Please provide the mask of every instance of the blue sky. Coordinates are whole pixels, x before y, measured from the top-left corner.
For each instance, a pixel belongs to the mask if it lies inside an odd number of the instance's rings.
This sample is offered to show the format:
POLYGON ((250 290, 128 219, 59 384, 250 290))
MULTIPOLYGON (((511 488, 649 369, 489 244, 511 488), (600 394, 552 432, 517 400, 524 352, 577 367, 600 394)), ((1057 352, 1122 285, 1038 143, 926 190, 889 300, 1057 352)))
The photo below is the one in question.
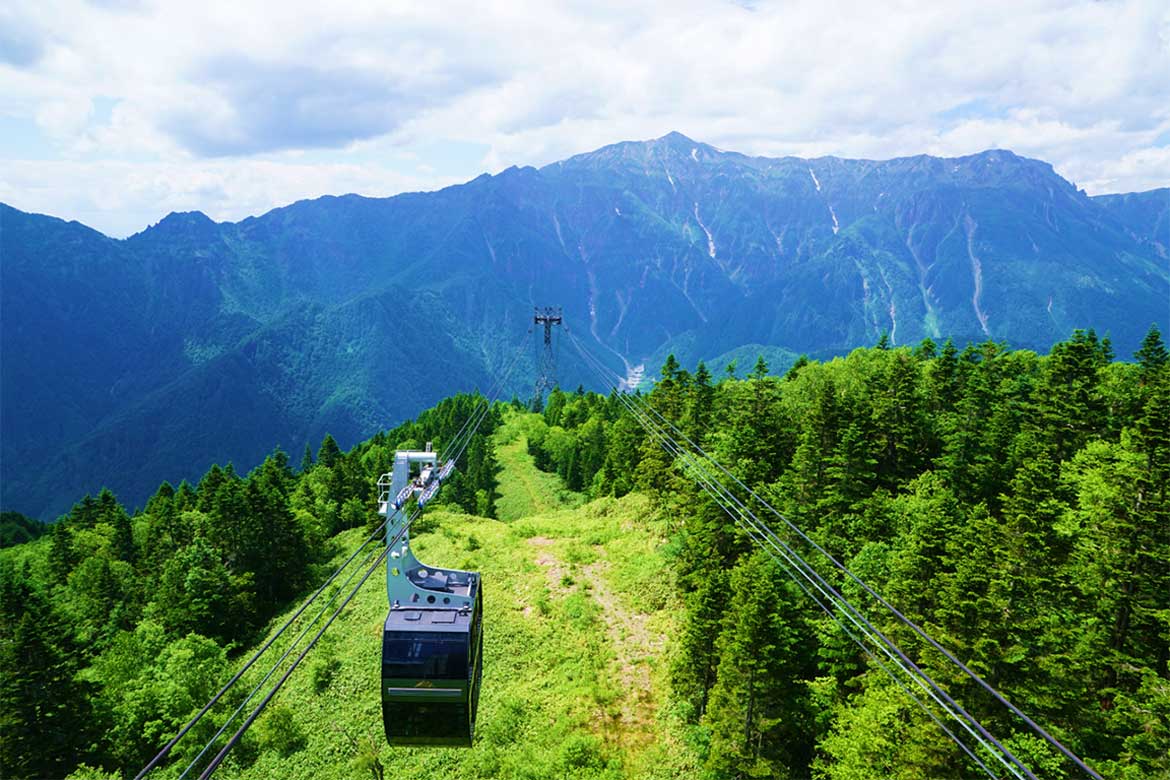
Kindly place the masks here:
POLYGON ((658 137, 674 129, 718 147, 753 154, 885 158, 912 154, 961 155, 999 146, 1052 162, 1060 173, 1091 193, 1131 191, 1170 185, 1170 5, 1163 0, 920 2, 603 2, 281 2, 154 3, 147 0, 10 0, 0 7, 0 200, 22 209, 79 220, 116 237, 139 231, 174 210, 202 210, 217 220, 240 219, 305 197, 352 192, 374 196, 441 187, 513 165, 540 165, 616 141, 658 137))

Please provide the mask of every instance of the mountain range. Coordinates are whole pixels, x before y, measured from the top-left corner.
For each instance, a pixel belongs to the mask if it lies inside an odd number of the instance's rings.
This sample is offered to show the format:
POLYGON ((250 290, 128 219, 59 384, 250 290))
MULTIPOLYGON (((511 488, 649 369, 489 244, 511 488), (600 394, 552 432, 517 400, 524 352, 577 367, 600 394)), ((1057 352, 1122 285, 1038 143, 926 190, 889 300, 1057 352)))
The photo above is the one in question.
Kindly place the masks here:
MULTIPOLYGON (((768 355, 776 371, 799 353, 825 357, 886 338, 894 346, 950 338, 959 344, 992 339, 1042 351, 1077 328, 1096 328, 1126 359, 1153 322, 1165 330, 1170 320, 1170 190, 1090 197, 1043 162, 998 149, 956 159, 921 156, 883 161, 749 157, 671 134, 652 141, 619 143, 539 168, 513 168, 441 190, 377 199, 349 195, 298 202, 236 223, 217 223, 198 212, 173 214, 129 239, 115 240, 80 224, 0 206, 0 506, 48 520, 86 493, 108 485, 130 506, 138 505, 164 480, 196 476, 214 461, 248 469, 279 443, 294 454, 331 432, 344 448, 456 391, 487 388, 520 344, 531 343, 505 393, 530 394, 538 359, 536 337, 529 333, 534 305, 561 305, 567 326, 620 374, 636 379, 673 351, 685 367, 705 358, 718 373, 729 360, 768 355)), ((566 345, 559 353, 561 384, 590 383, 566 345)))

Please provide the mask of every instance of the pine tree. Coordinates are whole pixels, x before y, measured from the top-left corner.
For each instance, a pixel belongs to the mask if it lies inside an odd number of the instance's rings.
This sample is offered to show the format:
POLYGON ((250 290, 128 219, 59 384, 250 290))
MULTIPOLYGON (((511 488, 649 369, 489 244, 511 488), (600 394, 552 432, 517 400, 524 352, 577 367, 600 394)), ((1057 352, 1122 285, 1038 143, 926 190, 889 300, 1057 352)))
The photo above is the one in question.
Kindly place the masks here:
POLYGON ((1076 515, 1080 529, 1072 578, 1084 592, 1101 626, 1108 626, 1107 635, 1102 638, 1109 667, 1105 685, 1115 687, 1128 675, 1128 686, 1135 686, 1140 668, 1164 669, 1170 658, 1158 616, 1170 613, 1170 546, 1170 382, 1165 381, 1169 371, 1164 367, 1151 386, 1151 392, 1136 426, 1123 432, 1121 443, 1094 442, 1080 452, 1071 465, 1070 481, 1077 491, 1076 515))
POLYGON ((336 441, 330 434, 326 434, 318 451, 317 456, 317 463, 327 468, 333 468, 342 457, 342 453, 336 441))
POLYGON ((12 574, 0 572, 0 698, 0 767, 6 777, 62 777, 88 756, 88 747, 94 737, 90 703, 91 690, 74 680, 80 664, 80 652, 46 601, 26 586, 13 581, 12 574))
POLYGON ((1170 357, 1165 346, 1160 332, 1156 324, 1152 324, 1141 344, 1139 349, 1134 356, 1137 360, 1141 368, 1141 374, 1143 382, 1153 376, 1170 362, 1170 357))
POLYGON ((914 351, 915 357, 921 360, 930 360, 936 357, 938 353, 937 348, 937 344, 931 338, 927 337, 921 341, 919 345, 914 351))
POLYGON ((1091 438, 1101 434, 1105 428, 1107 419, 1106 408, 1099 386, 1099 370, 1107 364, 1107 355, 1093 332, 1076 330, 1070 340, 1054 345, 1045 365, 1044 385, 1041 389, 1041 412, 1043 416, 1043 428, 1057 460, 1067 460, 1091 438))
POLYGON ((467 513, 489 517, 495 517, 495 501, 498 495, 497 491, 498 485, 497 475, 499 468, 490 441, 486 435, 478 431, 469 443, 466 472, 466 493, 461 505, 467 513))
POLYGON ((652 406, 666 419, 677 424, 681 419, 685 407, 685 403, 681 378, 683 373, 675 356, 671 353, 667 357, 661 370, 661 378, 655 387, 650 399, 652 406))
POLYGON ((74 505, 69 514, 69 518, 74 528, 92 528, 101 520, 101 513, 97 500, 91 495, 87 494, 81 501, 74 505))
POLYGON ((130 517, 119 505, 113 517, 114 536, 112 542, 112 551, 118 560, 124 561, 132 565, 136 563, 138 558, 138 553, 133 534, 130 517))
POLYGON ((929 438, 927 431, 926 413, 919 389, 920 375, 918 362, 901 350, 892 354, 885 367, 875 376, 878 386, 871 388, 873 425, 876 438, 880 445, 877 467, 879 477, 884 485, 891 489, 920 473, 928 458, 929 438))
POLYGON ((804 373, 800 383, 808 392, 810 397, 800 416, 800 429, 795 449, 788 468, 781 476, 781 492, 784 497, 785 511, 796 524, 811 529, 816 521, 816 504, 822 497, 828 483, 828 469, 834 452, 837 448, 844 414, 839 401, 836 382, 828 372, 822 371, 804 373))
POLYGON ((698 588, 689 595, 678 651, 671 671, 672 690, 690 704, 689 719, 696 723, 705 713, 711 688, 715 682, 719 659, 716 649, 716 641, 720 634, 721 624, 729 599, 726 573, 720 567, 697 570, 698 588))
POLYGON ((806 776, 812 753, 812 732, 804 681, 811 670, 806 631, 796 611, 791 607, 788 589, 782 586, 775 565, 760 552, 743 561, 731 574, 731 595, 722 632, 717 643, 720 660, 704 722, 712 732, 707 767, 718 777, 806 776))
POLYGON ((711 384, 711 376, 704 363, 700 362, 698 366, 691 385, 687 407, 684 417, 682 427, 688 437, 698 443, 707 432, 707 428, 714 410, 715 389, 711 384))
POLYGON ((62 518, 53 524, 49 533, 50 541, 48 556, 49 569, 55 583, 64 584, 78 561, 77 555, 73 546, 73 538, 68 519, 62 518))
POLYGON ((174 505, 176 512, 183 512, 197 507, 197 496, 196 489, 191 486, 186 480, 182 480, 174 496, 174 505))
POLYGON ((801 354, 789 369, 785 376, 785 381, 792 381, 798 377, 801 369, 810 364, 810 362, 806 354, 801 354))
POLYGON ((554 387, 550 392, 544 408, 543 414, 546 424, 550 426, 557 426, 562 424, 562 416, 566 403, 566 397, 559 387, 554 387))
POLYGON ((950 338, 948 338, 939 356, 931 362, 928 372, 930 389, 931 409, 937 413, 951 410, 955 405, 958 399, 959 387, 959 369, 958 352, 950 338))

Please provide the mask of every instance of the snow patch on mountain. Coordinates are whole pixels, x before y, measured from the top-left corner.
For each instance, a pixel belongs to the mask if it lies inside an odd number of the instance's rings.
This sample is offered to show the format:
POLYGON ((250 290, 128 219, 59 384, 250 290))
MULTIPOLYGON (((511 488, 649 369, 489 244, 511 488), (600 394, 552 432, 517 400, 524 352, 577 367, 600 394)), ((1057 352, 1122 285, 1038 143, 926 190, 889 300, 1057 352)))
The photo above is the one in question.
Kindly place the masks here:
POLYGON ((974 253, 974 236, 978 226, 977 222, 968 214, 965 219, 965 223, 967 238, 967 249, 972 269, 974 284, 974 290, 972 298, 972 303, 976 316, 985 335, 990 336, 987 314, 981 309, 981 299, 983 283, 982 276, 982 264, 980 258, 974 253))
POLYGON ((700 218, 699 213, 699 206, 696 201, 694 204, 694 216, 699 225, 706 235, 708 242, 708 251, 709 255, 712 259, 716 259, 716 248, 711 231, 707 227, 700 218))

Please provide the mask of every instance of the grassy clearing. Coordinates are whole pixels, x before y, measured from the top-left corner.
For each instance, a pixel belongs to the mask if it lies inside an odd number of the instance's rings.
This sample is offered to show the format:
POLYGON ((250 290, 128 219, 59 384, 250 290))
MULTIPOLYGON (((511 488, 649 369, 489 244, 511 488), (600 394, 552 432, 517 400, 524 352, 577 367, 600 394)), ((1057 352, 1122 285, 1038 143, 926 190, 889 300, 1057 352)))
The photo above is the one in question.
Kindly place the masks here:
MULTIPOLYGON (((501 430, 497 452, 502 468, 501 522, 443 511, 433 511, 428 531, 413 539, 421 560, 483 572, 485 602, 485 668, 476 743, 470 750, 388 748, 382 733, 379 692, 380 634, 387 607, 382 572, 378 570, 247 735, 247 745, 219 772, 223 777, 340 778, 370 777, 376 759, 389 777, 532 778, 674 778, 695 773, 688 750, 675 738, 675 724, 664 713, 669 638, 675 634, 677 605, 662 551, 662 525, 641 496, 585 502, 561 489, 557 480, 532 468, 523 433, 523 416, 516 415, 501 430)), ((356 530, 339 538, 349 550, 361 540, 356 530)))
POLYGON ((496 457, 502 469, 500 476, 500 497, 497 501, 497 516, 504 521, 512 521, 521 518, 550 512, 560 509, 580 506, 585 500, 581 494, 567 490, 555 474, 547 474, 536 469, 527 449, 528 440, 527 429, 536 416, 510 412, 508 416, 496 434, 496 457))

